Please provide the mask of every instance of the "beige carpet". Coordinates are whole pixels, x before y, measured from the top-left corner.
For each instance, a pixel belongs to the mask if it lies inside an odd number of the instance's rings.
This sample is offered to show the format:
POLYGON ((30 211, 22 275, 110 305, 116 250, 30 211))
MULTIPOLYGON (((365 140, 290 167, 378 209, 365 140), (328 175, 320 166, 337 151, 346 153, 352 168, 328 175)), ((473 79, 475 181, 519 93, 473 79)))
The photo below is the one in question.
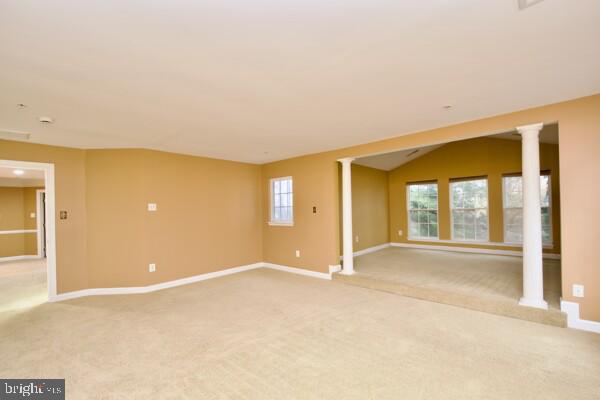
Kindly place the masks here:
POLYGON ((68 399, 502 399, 600 399, 600 335, 549 326, 497 316, 283 272, 262 269, 143 295, 91 297, 0 313, 0 377, 66 377, 68 399))
POLYGON ((47 282, 46 277, 47 275, 45 259, 36 259, 34 260, 28 260, 5 262, 0 262, 0 312, 18 308, 35 306, 43 303, 48 299, 47 282))
MULTIPOLYGON (((368 254, 355 258, 355 269, 359 273, 391 281, 400 282, 408 285, 440 290, 485 298, 518 302, 522 294, 522 258, 518 257, 454 252, 390 247, 377 252, 368 254)), ((544 297, 550 308, 560 309, 561 283, 560 261, 544 259, 544 297)))

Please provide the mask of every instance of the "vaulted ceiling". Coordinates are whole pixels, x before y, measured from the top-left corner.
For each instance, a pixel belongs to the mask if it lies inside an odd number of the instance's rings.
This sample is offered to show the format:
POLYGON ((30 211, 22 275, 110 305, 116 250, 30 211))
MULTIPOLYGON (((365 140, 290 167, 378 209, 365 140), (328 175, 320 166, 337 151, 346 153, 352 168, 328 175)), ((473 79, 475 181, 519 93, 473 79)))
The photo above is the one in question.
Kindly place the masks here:
POLYGON ((600 0, 546 0, 520 11, 517 0, 432 0, 410 1, 234 0, 162 1, 101 0, 41 2, 30 0, 7 0, 0 2, 0 132, 27 132, 32 142, 88 148, 141 147, 258 163, 347 146, 473 119, 584 96, 600 92, 600 0), (39 117, 52 117, 53 123, 39 123, 39 117))

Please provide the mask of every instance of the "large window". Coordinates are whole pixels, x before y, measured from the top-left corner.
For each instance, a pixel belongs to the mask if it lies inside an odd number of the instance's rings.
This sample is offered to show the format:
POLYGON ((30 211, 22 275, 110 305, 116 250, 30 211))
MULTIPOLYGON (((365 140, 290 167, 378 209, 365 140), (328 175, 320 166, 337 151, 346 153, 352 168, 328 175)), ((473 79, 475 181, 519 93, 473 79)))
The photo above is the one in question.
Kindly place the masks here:
POLYGON ((438 190, 437 183, 416 183, 407 185, 409 228, 409 233, 408 237, 411 239, 438 239, 438 190))
POLYGON ((466 241, 487 242, 489 238, 488 231, 488 196, 487 179, 481 178, 482 179, 459 180, 450 182, 452 239, 457 240, 466 241))
POLYGON ((271 215, 270 224, 277 225, 293 225, 293 182, 291 177, 285 177, 283 178, 279 178, 271 179, 270 183, 271 187, 271 215))
MULTIPOLYGON (((504 242, 509 243, 522 243, 523 213, 523 201, 522 176, 504 176, 503 181, 504 235, 504 242)), ((542 230, 542 236, 543 244, 548 245, 552 245, 552 225, 550 175, 540 175, 540 182, 541 206, 542 230)))

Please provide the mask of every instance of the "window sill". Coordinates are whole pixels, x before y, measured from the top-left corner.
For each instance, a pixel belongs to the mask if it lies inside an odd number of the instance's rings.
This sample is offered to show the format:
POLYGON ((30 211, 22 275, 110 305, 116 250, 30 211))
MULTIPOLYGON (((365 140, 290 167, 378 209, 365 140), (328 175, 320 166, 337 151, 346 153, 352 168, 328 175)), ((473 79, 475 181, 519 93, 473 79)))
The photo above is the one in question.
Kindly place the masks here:
POLYGON ((269 221, 268 224, 270 226, 281 226, 290 227, 294 226, 294 223, 292 222, 279 222, 269 221))

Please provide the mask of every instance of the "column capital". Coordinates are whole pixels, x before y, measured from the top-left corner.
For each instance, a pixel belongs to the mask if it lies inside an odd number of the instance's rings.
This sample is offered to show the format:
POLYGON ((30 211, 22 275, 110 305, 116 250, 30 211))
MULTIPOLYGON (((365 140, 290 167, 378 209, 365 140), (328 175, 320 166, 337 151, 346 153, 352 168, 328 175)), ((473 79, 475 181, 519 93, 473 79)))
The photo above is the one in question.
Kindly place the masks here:
POLYGON ((343 158, 336 160, 339 162, 343 164, 347 163, 349 164, 351 163, 356 159, 351 157, 345 157, 347 158, 343 158))
POLYGON ((544 123, 534 123, 536 124, 532 124, 520 126, 516 127, 516 129, 521 136, 530 135, 537 135, 543 127, 544 123))

